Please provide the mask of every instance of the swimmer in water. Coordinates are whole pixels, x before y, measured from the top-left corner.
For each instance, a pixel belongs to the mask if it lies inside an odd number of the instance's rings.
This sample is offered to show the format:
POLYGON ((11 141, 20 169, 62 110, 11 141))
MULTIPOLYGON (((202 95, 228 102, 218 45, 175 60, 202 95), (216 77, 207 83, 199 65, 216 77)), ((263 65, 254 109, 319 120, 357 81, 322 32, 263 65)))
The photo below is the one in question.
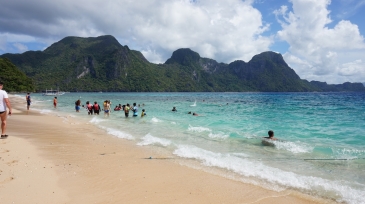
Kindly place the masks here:
POLYGON ((269 136, 267 137, 263 137, 262 142, 263 145, 268 146, 275 146, 275 144, 270 140, 274 140, 277 141, 277 138, 274 137, 274 132, 271 130, 269 130, 268 133, 269 136))
POLYGON ((271 130, 269 130, 268 133, 269 137, 264 137, 265 139, 276 140, 278 139, 274 137, 274 132, 271 130))

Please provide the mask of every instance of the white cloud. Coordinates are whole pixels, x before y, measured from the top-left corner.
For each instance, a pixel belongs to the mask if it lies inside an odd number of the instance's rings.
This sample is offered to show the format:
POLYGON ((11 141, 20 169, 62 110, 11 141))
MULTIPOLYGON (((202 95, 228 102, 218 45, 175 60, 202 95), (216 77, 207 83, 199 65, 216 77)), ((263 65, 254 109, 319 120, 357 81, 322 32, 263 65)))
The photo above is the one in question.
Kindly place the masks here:
MULTIPOLYGON (((230 0, 225 2, 201 0, 194 3, 187 1, 172 1, 164 3, 159 9, 149 16, 144 16, 145 21, 133 27, 134 33, 134 37, 141 41, 140 43, 146 44, 157 52, 163 54, 164 61, 173 51, 179 48, 190 48, 197 52, 202 56, 217 59, 218 61, 229 62, 238 59, 249 60, 254 55, 260 52, 267 50, 272 42, 272 38, 260 36, 267 28, 262 22, 260 12, 247 3, 236 0, 230 0)), ((145 53, 147 51, 146 46, 139 45, 145 53)), ((153 61, 156 62, 164 62, 162 61, 153 61)))
MULTIPOLYGON (((4 52, 13 53, 25 52, 25 51, 29 50, 26 44, 29 43, 35 43, 41 41, 46 41, 44 40, 38 39, 32 36, 20 34, 4 33, 0 33, 0 51, 4 52)), ((52 44, 54 42, 53 40, 52 44)))
POLYGON ((341 74, 339 75, 348 76, 352 76, 356 75, 362 78, 361 80, 365 81, 364 75, 365 77, 365 63, 361 60, 357 60, 352 62, 342 64, 342 66, 339 72, 341 74))
POLYGON ((331 1, 329 0, 291 0, 293 7, 293 11, 289 11, 285 5, 273 13, 275 13, 282 28, 277 34, 277 37, 287 42, 290 46, 288 52, 283 56, 289 65, 303 78, 310 80, 315 80, 326 81, 332 83, 342 83, 346 81, 356 82, 356 81, 365 79, 359 79, 358 74, 364 72, 364 63, 356 63, 356 67, 353 62, 358 62, 365 61, 365 45, 364 38, 360 33, 358 26, 348 21, 343 20, 339 22, 332 28, 328 26, 332 21, 329 15, 330 11, 327 8, 331 1))
POLYGON ((359 76, 364 76, 365 48, 364 38, 356 24, 346 21, 332 22, 328 8, 331 0, 290 0, 293 7, 281 6, 275 13, 282 27, 276 36, 270 36, 265 32, 270 30, 269 25, 264 23, 260 11, 253 7, 255 0, 172 0, 168 1, 152 0, 146 1, 138 0, 134 1, 128 0, 113 1, 109 0, 71 0, 57 1, 35 0, 13 0, 1 2, 0 10, 0 52, 17 52, 28 48, 32 49, 32 44, 39 43, 37 50, 69 36, 94 37, 107 34, 115 36, 122 45, 127 45, 132 49, 141 51, 150 62, 163 63, 177 48, 191 48, 202 56, 215 59, 219 62, 224 62, 228 63, 238 59, 248 61, 256 54, 269 50, 274 41, 279 39, 288 43, 290 47, 284 57, 288 64, 304 79, 326 81, 330 83, 338 83, 362 80, 359 76), (17 51, 13 45, 19 46, 17 51))
POLYGON ((158 62, 162 62, 164 60, 162 56, 154 50, 149 49, 147 50, 141 51, 145 58, 148 59, 150 60, 148 61, 158 62))
MULTIPOLYGON (((224 1, 216 0, 198 0, 194 1, 186 0, 178 0, 162 1, 158 0, 140 1, 123 0, 119 1, 83 0, 65 0, 61 2, 56 1, 34 0, 30 2, 23 0, 12 0, 4 3, 0 9, 0 18, 4 19, 0 24, 0 33, 4 32, 3 28, 12 33, 23 33, 27 36, 36 36, 37 40, 46 43, 57 41, 67 36, 97 36, 105 34, 113 35, 122 43, 126 43, 129 47, 142 51, 151 62, 163 62, 171 56, 172 52, 179 48, 191 48, 202 56, 216 59, 217 61, 228 62, 238 59, 248 61, 256 54, 268 50, 273 41, 272 37, 266 37, 262 34, 268 30, 268 25, 263 25, 261 13, 252 6, 254 0, 228 0, 224 1), (13 12, 7 14, 9 10, 13 12)), ((18 43, 24 43, 19 39, 18 43)))

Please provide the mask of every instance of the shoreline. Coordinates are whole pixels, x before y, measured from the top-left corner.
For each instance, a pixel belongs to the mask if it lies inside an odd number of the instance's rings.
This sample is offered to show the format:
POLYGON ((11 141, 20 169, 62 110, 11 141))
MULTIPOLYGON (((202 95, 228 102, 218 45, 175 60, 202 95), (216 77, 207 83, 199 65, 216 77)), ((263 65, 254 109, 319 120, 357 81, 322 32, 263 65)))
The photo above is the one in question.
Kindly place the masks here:
POLYGON ((8 121, 7 131, 9 137, 0 141, 0 156, 2 161, 0 165, 0 199, 6 203, 21 203, 33 201, 40 203, 177 203, 335 203, 334 201, 314 197, 291 190, 286 190, 279 192, 265 189, 259 186, 248 184, 181 165, 171 159, 167 159, 148 148, 136 146, 132 141, 125 140, 109 135, 104 131, 76 118, 45 115, 32 111, 26 112, 23 99, 9 96, 14 109, 13 114, 8 121), (18 190, 28 196, 20 196, 18 190), (150 155, 155 155, 152 159, 148 159, 150 155))

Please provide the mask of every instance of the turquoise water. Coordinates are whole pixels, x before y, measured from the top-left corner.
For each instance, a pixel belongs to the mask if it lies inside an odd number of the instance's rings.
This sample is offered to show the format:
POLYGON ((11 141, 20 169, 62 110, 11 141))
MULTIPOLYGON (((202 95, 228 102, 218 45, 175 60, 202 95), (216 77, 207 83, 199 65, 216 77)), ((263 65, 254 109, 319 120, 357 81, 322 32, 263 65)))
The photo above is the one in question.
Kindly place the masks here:
POLYGON ((136 145, 150 147, 179 159, 184 164, 214 172, 230 178, 262 186, 273 190, 292 189, 306 193, 349 203, 364 203, 365 187, 365 93, 68 93, 58 97, 58 107, 55 111, 52 103, 53 97, 32 93, 33 101, 31 108, 39 110, 43 113, 82 118, 105 130, 106 135, 134 141, 136 145), (96 116, 88 116, 86 110, 76 113, 74 109, 74 102, 80 98, 83 104, 96 101, 100 104, 105 100, 111 100, 112 106, 135 102, 141 105, 139 111, 146 109, 147 117, 125 118, 123 112, 112 111, 109 118, 104 118, 103 114, 96 116), (273 130, 280 140, 269 146, 263 146, 261 137, 267 136, 268 130, 273 130), (200 116, 192 116, 189 111, 196 112, 200 116), (177 112, 170 111, 175 105, 177 112))

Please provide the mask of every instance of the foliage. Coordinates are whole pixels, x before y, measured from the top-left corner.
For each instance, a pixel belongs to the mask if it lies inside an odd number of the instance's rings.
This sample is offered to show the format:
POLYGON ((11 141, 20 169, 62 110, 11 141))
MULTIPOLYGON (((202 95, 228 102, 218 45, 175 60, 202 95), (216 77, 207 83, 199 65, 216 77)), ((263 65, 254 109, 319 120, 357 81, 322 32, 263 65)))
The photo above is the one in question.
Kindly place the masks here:
POLYGON ((4 90, 8 91, 9 92, 29 92, 34 91, 34 86, 31 78, 28 77, 22 72, 13 64, 12 64, 10 60, 6 58, 0 58, 0 70, 1 76, 0 74, 0 79, 4 84, 4 90))
MULTIPOLYGON (((67 37, 53 44, 44 51, 31 51, 20 54, 4 54, 3 57, 8 57, 20 70, 33 79, 37 91, 54 88, 58 88, 64 91, 98 91, 149 92, 190 92, 194 91, 207 92, 232 92, 255 91, 275 91, 279 92, 292 91, 325 91, 331 85, 323 86, 302 79, 286 64, 281 55, 273 52, 265 52, 255 56, 248 63, 241 61, 236 61, 229 64, 219 63, 212 59, 201 58, 199 54, 187 48, 176 50, 164 64, 155 64, 148 62, 140 52, 131 50, 126 46, 122 46, 113 36, 107 35, 94 38, 67 37)), ((357 92, 365 90, 351 84, 339 87, 335 86, 329 90, 352 90, 356 87, 357 92)))

